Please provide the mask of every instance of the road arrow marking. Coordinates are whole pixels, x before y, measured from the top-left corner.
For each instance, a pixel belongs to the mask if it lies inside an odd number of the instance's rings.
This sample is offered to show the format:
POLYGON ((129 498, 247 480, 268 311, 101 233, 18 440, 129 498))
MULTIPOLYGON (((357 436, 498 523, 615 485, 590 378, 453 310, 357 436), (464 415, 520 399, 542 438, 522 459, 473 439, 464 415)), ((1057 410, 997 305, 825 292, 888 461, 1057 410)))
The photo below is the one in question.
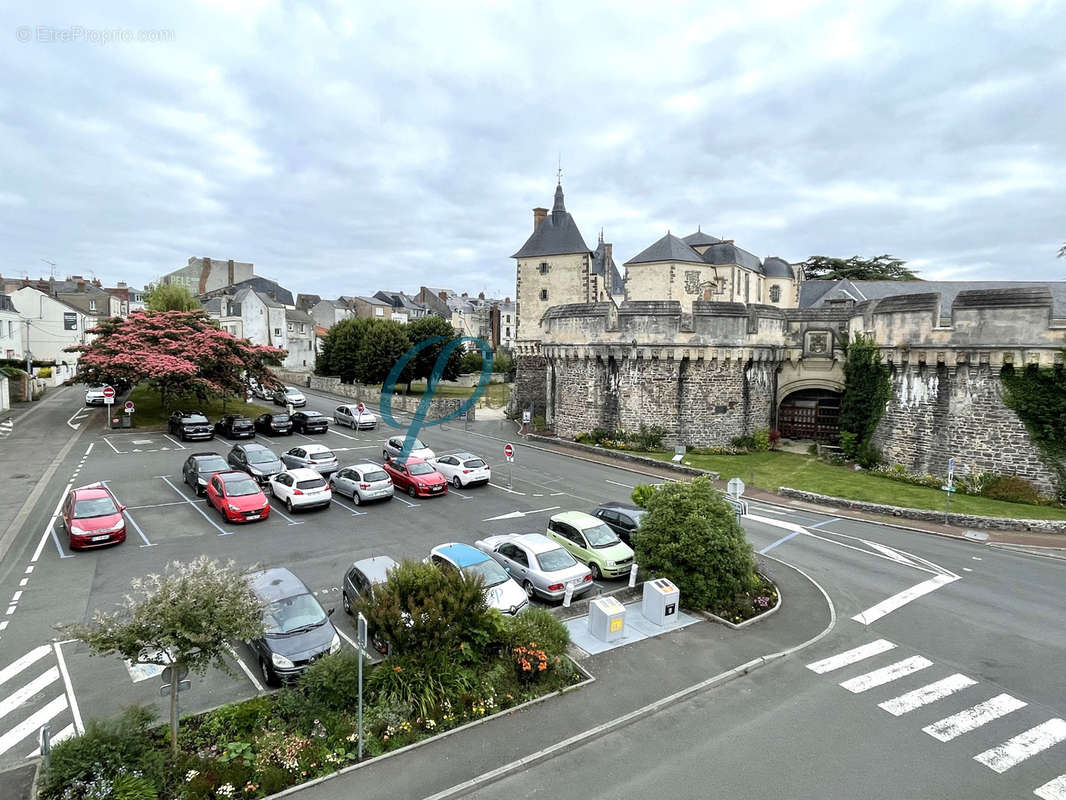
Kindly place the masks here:
POLYGON ((547 508, 523 512, 519 511, 512 512, 483 520, 484 521, 494 521, 521 518, 528 515, 536 514, 559 509, 559 506, 556 506, 547 508))

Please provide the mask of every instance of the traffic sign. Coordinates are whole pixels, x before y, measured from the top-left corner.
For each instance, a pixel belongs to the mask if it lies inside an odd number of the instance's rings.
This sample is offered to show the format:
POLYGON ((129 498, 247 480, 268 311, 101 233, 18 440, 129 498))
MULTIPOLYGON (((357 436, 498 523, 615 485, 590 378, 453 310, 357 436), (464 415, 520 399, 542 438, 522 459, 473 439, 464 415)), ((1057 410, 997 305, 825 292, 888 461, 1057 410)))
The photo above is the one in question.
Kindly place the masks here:
POLYGON ((124 409, 126 414, 132 414, 134 411, 134 403, 131 401, 126 401, 124 405, 124 409))
POLYGON ((360 649, 365 651, 367 646, 367 621, 364 615, 359 611, 357 619, 357 639, 360 649))
POLYGON ((185 679, 188 675, 189 669, 186 664, 179 663, 179 664, 165 667, 161 674, 161 679, 163 683, 168 685, 173 681, 174 666, 177 666, 177 673, 179 683, 185 679))
POLYGON ((953 482, 953 476, 955 464, 955 458, 951 457, 948 462, 947 478, 947 482, 950 486, 953 482))
POLYGON ((740 498, 743 494, 746 488, 744 482, 738 477, 731 479, 727 484, 727 491, 730 496, 736 498, 740 498))
POLYGON ((365 409, 365 405, 364 404, 360 402, 357 407, 357 409, 359 413, 360 414, 364 413, 365 409))
POLYGON ((108 385, 103 388, 102 392, 105 398, 113 399, 116 393, 114 388, 108 385))
POLYGON ((513 461, 514 452, 514 448, 512 444, 508 443, 505 445, 504 452, 506 457, 509 461, 513 461))

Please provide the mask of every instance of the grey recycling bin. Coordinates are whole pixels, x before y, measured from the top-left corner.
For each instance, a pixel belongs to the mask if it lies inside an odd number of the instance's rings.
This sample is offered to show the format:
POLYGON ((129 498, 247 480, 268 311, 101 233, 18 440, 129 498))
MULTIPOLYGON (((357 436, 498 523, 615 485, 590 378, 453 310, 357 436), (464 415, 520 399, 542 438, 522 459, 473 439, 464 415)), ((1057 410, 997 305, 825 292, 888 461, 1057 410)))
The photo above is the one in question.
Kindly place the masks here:
POLYGON ((124 428, 130 428, 132 425, 132 414, 124 414, 122 418, 121 427, 124 428))
POLYGON ((591 636, 605 642, 609 642, 624 638, 625 634, 624 626, 625 610, 624 606, 613 597, 600 597, 591 601, 589 606, 588 629, 591 636))
POLYGON ((657 579, 644 582, 643 587, 642 615, 655 625, 664 626, 676 624, 678 620, 679 602, 679 590, 672 582, 666 579, 657 579))

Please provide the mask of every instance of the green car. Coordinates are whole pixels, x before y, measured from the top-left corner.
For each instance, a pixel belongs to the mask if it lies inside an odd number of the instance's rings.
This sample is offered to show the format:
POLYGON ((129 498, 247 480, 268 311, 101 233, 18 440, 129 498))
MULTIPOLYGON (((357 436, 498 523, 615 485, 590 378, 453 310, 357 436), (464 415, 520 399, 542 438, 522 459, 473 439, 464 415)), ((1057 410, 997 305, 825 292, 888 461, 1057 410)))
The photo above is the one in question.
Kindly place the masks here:
POLYGON ((634 561, 634 551, 621 541, 615 532, 599 519, 586 513, 572 511, 553 515, 548 522, 547 536, 560 544, 582 563, 587 564, 595 580, 601 577, 615 578, 627 575, 634 561))

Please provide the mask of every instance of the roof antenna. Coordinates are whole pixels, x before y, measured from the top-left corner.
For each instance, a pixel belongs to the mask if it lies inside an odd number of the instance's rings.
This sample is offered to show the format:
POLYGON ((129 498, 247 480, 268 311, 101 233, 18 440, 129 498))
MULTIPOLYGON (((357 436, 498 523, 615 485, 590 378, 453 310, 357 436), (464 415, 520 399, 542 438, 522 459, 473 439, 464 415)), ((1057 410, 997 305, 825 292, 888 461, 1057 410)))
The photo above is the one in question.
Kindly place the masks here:
POLYGON ((561 184, 561 177, 562 173, 561 162, 561 151, 559 151, 558 156, 558 160, 557 181, 560 186, 561 184))

